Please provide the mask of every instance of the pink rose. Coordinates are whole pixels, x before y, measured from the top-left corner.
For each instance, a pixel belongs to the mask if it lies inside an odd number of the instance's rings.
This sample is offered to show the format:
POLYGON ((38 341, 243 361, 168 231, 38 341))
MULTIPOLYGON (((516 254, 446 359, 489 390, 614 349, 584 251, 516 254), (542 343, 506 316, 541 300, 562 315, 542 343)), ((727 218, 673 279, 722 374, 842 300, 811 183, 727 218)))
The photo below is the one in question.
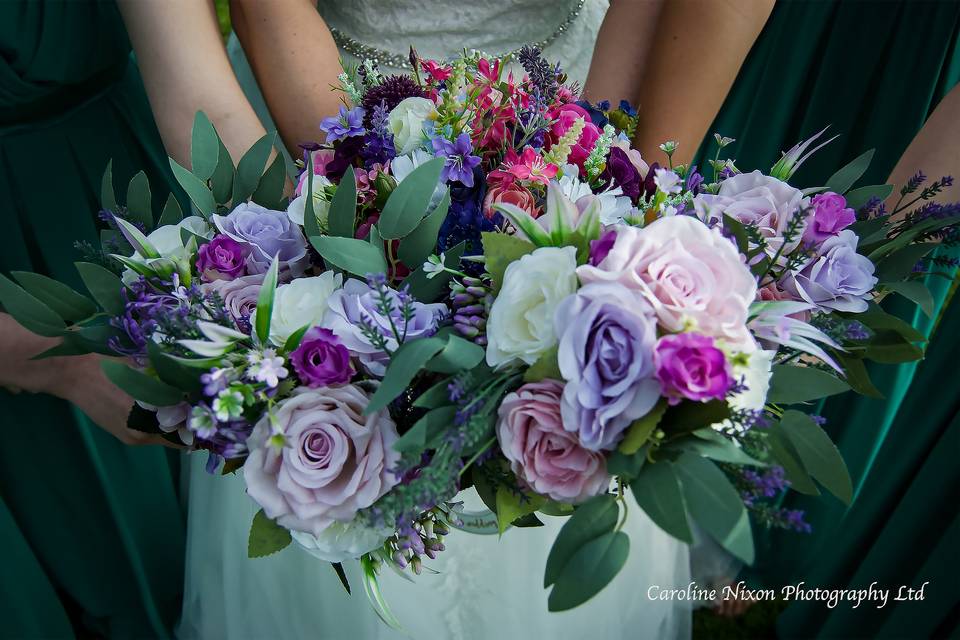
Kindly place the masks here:
MULTIPOLYGON (((313 165, 313 174, 319 176, 326 176, 327 165, 334 160, 334 151, 331 149, 320 149, 311 152, 313 165)), ((299 177, 295 193, 298 197, 306 188, 305 184, 306 182, 307 172, 303 171, 299 177)))
POLYGON ((669 332, 692 330, 723 340, 735 347, 752 350, 753 340, 746 326, 749 305, 756 297, 756 281, 733 244, 716 229, 712 229, 691 216, 672 216, 659 219, 642 229, 634 227, 619 227, 614 245, 603 259, 595 266, 589 264, 578 267, 577 273, 583 285, 593 282, 618 282, 644 296, 654 308, 660 325, 669 332))
POLYGON ((545 380, 540 382, 526 384, 504 398, 498 413, 497 435, 503 452, 511 464, 511 470, 534 491, 561 502, 572 503, 581 502, 606 490, 610 482, 604 456, 580 446, 576 432, 566 431, 562 425, 560 404, 564 385, 556 380, 545 380))
POLYGON ((319 535, 334 522, 347 523, 353 521, 358 511, 371 505, 399 482, 391 471, 401 455, 391 447, 399 436, 386 408, 370 416, 362 415, 369 398, 353 384, 336 388, 297 389, 292 396, 280 402, 273 413, 273 421, 266 415, 257 423, 248 441, 251 453, 243 468, 248 493, 263 509, 266 515, 288 529, 319 535), (276 442, 275 434, 281 434, 286 442, 281 444, 276 442))
POLYGON ((578 118, 582 118, 585 124, 578 141, 572 148, 567 161, 581 167, 589 155, 600 136, 600 131, 591 121, 590 115, 581 107, 575 104, 564 104, 552 111, 551 116, 555 120, 550 130, 550 139, 553 144, 569 129, 578 118))
POLYGON ((492 218, 496 213, 492 206, 496 204, 512 204, 534 217, 538 216, 539 212, 536 206, 533 194, 526 188, 516 183, 502 183, 488 189, 483 202, 483 213, 488 218, 492 218))

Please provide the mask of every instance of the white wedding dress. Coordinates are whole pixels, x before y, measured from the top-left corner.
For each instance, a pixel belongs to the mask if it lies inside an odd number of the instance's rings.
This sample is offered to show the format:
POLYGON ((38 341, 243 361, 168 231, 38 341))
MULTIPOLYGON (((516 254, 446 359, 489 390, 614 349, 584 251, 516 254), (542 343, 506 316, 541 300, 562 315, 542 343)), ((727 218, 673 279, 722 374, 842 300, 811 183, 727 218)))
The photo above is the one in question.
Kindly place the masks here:
MULTIPOLYGON (((631 500, 626 528, 632 548, 625 568, 598 596, 570 612, 549 613, 542 583, 547 554, 565 519, 543 516, 545 527, 508 530, 502 538, 454 531, 445 539, 446 550, 428 565, 441 573, 420 575, 412 585, 386 569, 381 574, 381 587, 391 608, 412 638, 468 639, 589 638, 673 639, 690 637, 690 603, 650 600, 647 591, 652 585, 664 589, 685 587, 691 578, 689 549, 656 527, 631 500)), ((189 455, 189 511, 185 598, 178 636, 183 639, 381 639, 405 637, 379 621, 364 597, 358 562, 344 564, 354 595, 346 595, 331 567, 294 545, 268 558, 247 559, 247 532, 258 507, 245 493, 242 474, 215 478, 204 472, 205 453, 189 455)), ((564 21, 565 27, 544 50, 548 60, 559 60, 572 80, 584 82, 598 31, 607 7, 607 0, 323 0, 318 8, 329 25, 352 40, 404 56, 412 43, 423 57, 449 57, 466 46, 499 56, 526 43, 547 40, 564 21)), ((241 50, 234 39, 230 47, 239 79, 269 129, 273 128, 241 50)), ((471 489, 461 496, 469 508, 481 505, 471 489)))

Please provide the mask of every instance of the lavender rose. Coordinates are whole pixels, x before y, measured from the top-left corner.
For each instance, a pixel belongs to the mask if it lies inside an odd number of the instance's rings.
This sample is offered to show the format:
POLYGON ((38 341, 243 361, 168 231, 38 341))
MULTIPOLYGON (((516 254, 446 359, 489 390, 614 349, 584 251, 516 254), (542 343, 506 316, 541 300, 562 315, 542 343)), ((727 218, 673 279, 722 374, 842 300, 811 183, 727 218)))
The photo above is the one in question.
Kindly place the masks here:
POLYGON ((830 237, 835 236, 856 221, 856 215, 852 208, 846 208, 846 201, 843 196, 833 192, 826 192, 817 195, 812 199, 811 204, 814 210, 813 215, 807 221, 807 225, 804 231, 803 240, 808 243, 818 244, 830 237))
POLYGON ((587 285, 561 302, 554 315, 554 326, 559 337, 558 360, 560 372, 566 381, 561 408, 565 428, 578 433, 580 444, 590 450, 613 449, 622 433, 633 421, 649 412, 660 398, 660 388, 654 377, 653 351, 656 338, 656 318, 653 308, 642 296, 618 283, 599 282, 587 285))
POLYGON ((554 380, 544 380, 540 382, 526 384, 504 398, 498 411, 497 436, 504 454, 510 462, 512 471, 534 491, 564 503, 581 502, 606 490, 610 481, 603 456, 580 445, 575 435, 565 430, 562 422, 560 406, 563 384, 554 380))
POLYGON ((356 279, 349 279, 341 289, 332 293, 327 301, 329 311, 323 322, 360 361, 371 375, 380 376, 384 374, 389 359, 386 353, 370 343, 360 327, 361 321, 369 322, 377 332, 385 338, 387 347, 392 350, 397 348, 398 344, 393 331, 393 326, 409 340, 427 337, 436 332, 440 320, 446 312, 446 307, 443 303, 424 304, 411 299, 407 294, 384 287, 387 296, 390 300, 393 311, 389 316, 381 313, 378 292, 368 284, 356 279), (414 314, 406 321, 403 316, 402 307, 406 300, 414 314))
POLYGON ((276 255, 282 267, 289 269, 291 275, 295 277, 303 273, 309 261, 307 254, 306 242, 299 228, 292 223, 285 212, 270 210, 251 202, 239 204, 228 216, 212 215, 213 221, 219 231, 236 241, 250 246, 251 250, 247 260, 248 273, 265 273, 276 255))
POLYGON ((873 274, 875 268, 872 261, 856 252, 858 237, 853 231, 843 230, 838 235, 828 238, 820 247, 816 256, 800 271, 788 277, 782 284, 785 291, 820 308, 847 312, 860 313, 869 308, 866 300, 878 280, 873 274))
POLYGON ((734 383, 731 366, 723 352, 715 346, 714 339, 694 332, 662 336, 658 342, 655 351, 656 375, 661 385, 663 393, 671 405, 677 404, 684 398, 696 401, 722 400, 734 383))
POLYGON ((241 329, 248 332, 250 328, 249 319, 256 309, 260 289, 264 278, 264 274, 255 274, 242 276, 232 280, 215 280, 211 282, 200 284, 203 292, 216 292, 223 301, 227 310, 241 329))
POLYGON ((333 388, 298 389, 288 398, 280 402, 272 415, 263 417, 256 425, 248 440, 250 455, 243 468, 248 493, 263 509, 266 515, 288 529, 319 535, 333 524, 352 522, 359 510, 369 506, 398 483, 391 471, 401 455, 392 448, 398 437, 396 426, 385 409, 368 416, 362 415, 369 398, 354 385, 333 388), (277 436, 282 434, 285 444, 277 444, 277 436))
POLYGON ((250 245, 240 243, 226 235, 218 234, 210 242, 203 245, 199 248, 196 266, 203 281, 208 282, 216 280, 231 280, 244 275, 246 262, 251 250, 250 245))
POLYGON ((314 327, 305 334, 300 344, 290 355, 290 361, 300 380, 310 387, 316 387, 348 383, 355 372, 351 363, 349 351, 329 329, 314 327))

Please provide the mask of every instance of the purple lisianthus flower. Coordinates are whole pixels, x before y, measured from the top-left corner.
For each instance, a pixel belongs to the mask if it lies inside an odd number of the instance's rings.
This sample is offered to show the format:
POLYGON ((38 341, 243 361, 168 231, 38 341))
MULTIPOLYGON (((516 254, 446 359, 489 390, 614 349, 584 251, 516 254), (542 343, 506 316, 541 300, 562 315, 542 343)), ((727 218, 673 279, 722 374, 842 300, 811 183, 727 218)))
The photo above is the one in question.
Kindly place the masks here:
POLYGON ((355 372, 350 360, 350 353, 331 330, 315 326, 305 334, 300 344, 289 356, 290 361, 300 380, 309 387, 318 387, 348 383, 355 372))
POLYGON ((291 221, 285 212, 270 210, 251 202, 240 203, 228 216, 212 215, 213 221, 219 231, 234 240, 250 246, 251 250, 246 261, 247 273, 266 273, 274 257, 278 257, 281 267, 289 269, 291 275, 295 277, 303 273, 309 261, 305 240, 299 227, 291 221))
POLYGON ((856 221, 856 214, 852 208, 847 208, 844 196, 833 192, 826 192, 817 195, 812 199, 811 204, 814 210, 812 215, 807 221, 803 236, 805 242, 819 244, 828 238, 836 235, 856 221))
POLYGON ((393 350, 399 346, 393 331, 394 326, 407 341, 430 336, 436 332, 439 322, 447 311, 443 303, 425 304, 409 299, 408 295, 392 289, 385 289, 392 311, 389 315, 382 313, 382 307, 378 292, 367 283, 356 279, 348 279, 342 288, 332 293, 328 299, 329 310, 323 324, 333 332, 353 355, 357 356, 369 373, 375 376, 383 376, 390 358, 384 351, 370 342, 361 325, 365 324, 384 337, 388 349, 393 350), (406 303, 413 312, 409 319, 404 318, 402 308, 406 303))
POLYGON ((474 168, 480 164, 481 160, 479 156, 471 155, 472 149, 470 137, 467 133, 461 133, 453 143, 442 136, 435 137, 432 142, 436 157, 442 157, 446 159, 441 175, 441 180, 445 182, 459 181, 467 187, 473 187, 474 181, 474 168))
POLYGON ((559 340, 558 361, 560 372, 566 381, 561 404, 564 428, 569 431, 576 431, 582 446, 592 451, 607 450, 615 447, 625 429, 635 420, 648 413, 660 398, 660 387, 654 376, 654 347, 656 340, 656 320, 654 310, 647 301, 619 283, 600 282, 586 285, 559 303, 554 316, 554 327, 559 340))
POLYGON ((613 184, 620 187, 624 195, 630 198, 632 202, 636 203, 642 189, 644 181, 639 172, 624 150, 613 145, 610 150, 606 168, 604 172, 604 178, 612 179, 613 184))
POLYGON ((210 242, 203 245, 199 248, 196 265, 202 281, 209 282, 216 280, 232 280, 243 275, 246 267, 246 260, 252 250, 248 244, 238 242, 226 235, 218 234, 210 242))
POLYGON ((353 136, 359 136, 365 133, 363 124, 365 112, 362 107, 357 107, 348 110, 346 106, 340 104, 338 116, 332 116, 325 118, 321 121, 320 128, 326 135, 326 139, 328 143, 341 139, 353 136))
POLYGON ((590 241, 589 264, 593 266, 599 265, 607 256, 613 247, 617 237, 617 233, 615 228, 610 228, 603 233, 598 239, 590 241))
POLYGON ((732 368, 725 355, 715 344, 713 338, 697 333, 666 334, 658 341, 655 351, 656 374, 663 392, 671 405, 677 404, 684 399, 699 401, 724 398, 735 382, 732 373, 732 368))
POLYGON ((843 230, 838 235, 827 238, 820 247, 816 256, 798 272, 790 275, 783 283, 784 290, 796 297, 824 309, 857 313, 865 311, 868 307, 866 299, 878 281, 874 274, 875 267, 871 260, 857 253, 858 238, 852 230, 843 230))

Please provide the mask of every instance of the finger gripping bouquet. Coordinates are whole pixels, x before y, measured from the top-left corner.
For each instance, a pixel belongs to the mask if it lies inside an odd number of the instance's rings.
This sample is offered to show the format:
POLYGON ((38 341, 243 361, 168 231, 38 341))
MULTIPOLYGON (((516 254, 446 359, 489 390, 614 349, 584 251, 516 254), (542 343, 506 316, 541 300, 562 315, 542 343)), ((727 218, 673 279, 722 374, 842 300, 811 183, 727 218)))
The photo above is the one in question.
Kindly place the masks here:
POLYGON ((920 279, 925 271, 954 261, 934 244, 955 245, 959 209, 932 201, 952 180, 911 179, 893 211, 884 210, 889 185, 853 187, 869 163, 870 151, 840 170, 823 186, 802 190, 789 183, 820 134, 786 152, 769 172, 742 172, 723 153, 733 140, 717 136, 718 152, 705 171, 672 164, 675 143, 662 144, 663 164, 648 164, 630 144, 638 116, 629 103, 590 105, 536 49, 525 48, 512 59, 465 54, 448 63, 411 57, 411 75, 385 76, 369 61, 340 75, 344 106, 321 122, 322 142, 306 144, 288 203, 282 158, 269 161, 276 134, 265 136, 235 165, 203 113, 195 121, 189 170, 170 161, 192 209, 186 218, 172 196, 155 226, 143 173, 131 180, 125 205, 116 204, 109 168, 104 179, 102 244, 77 265, 90 297, 34 273, 0 279, 0 296, 7 311, 35 332, 64 339, 48 356, 96 352, 127 358, 103 363, 108 377, 138 401, 128 424, 209 452, 208 471, 243 474, 248 493, 261 507, 250 528, 249 555, 257 558, 295 543, 334 566, 346 584, 340 562, 360 558, 367 592, 384 621, 400 626, 379 593, 376 574, 384 568, 419 573, 443 550, 451 529, 464 528, 457 493, 472 486, 489 508, 489 524, 509 541, 544 515, 567 517, 544 567, 551 611, 577 607, 605 586, 623 566, 631 545, 623 528, 629 504, 641 509, 666 533, 689 543, 696 527, 747 564, 754 560, 752 524, 809 530, 801 513, 774 506, 786 488, 816 495, 820 486, 847 502, 853 492, 845 465, 818 418, 803 411, 803 404, 851 389, 875 396, 864 362, 904 362, 922 357, 923 336, 878 305, 890 293, 908 297, 930 312, 931 299, 920 279))

